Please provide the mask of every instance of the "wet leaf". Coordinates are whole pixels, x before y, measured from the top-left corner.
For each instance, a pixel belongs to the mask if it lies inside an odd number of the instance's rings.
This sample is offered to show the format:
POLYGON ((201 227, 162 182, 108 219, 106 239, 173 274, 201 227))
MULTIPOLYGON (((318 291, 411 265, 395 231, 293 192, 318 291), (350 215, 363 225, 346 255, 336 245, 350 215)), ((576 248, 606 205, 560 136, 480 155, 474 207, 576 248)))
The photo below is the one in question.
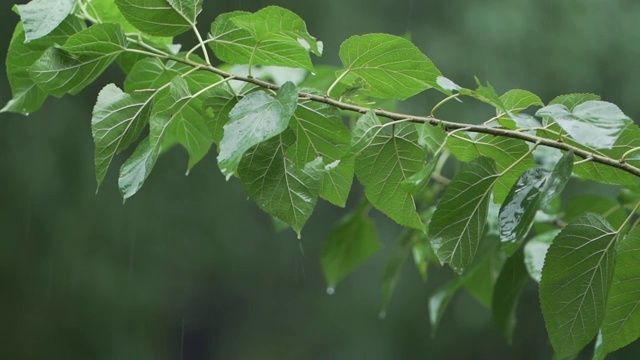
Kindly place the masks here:
POLYGON ((16 5, 21 18, 25 33, 25 41, 27 42, 47 36, 59 26, 71 13, 75 5, 75 0, 32 0, 24 5, 16 5))
POLYGON ((492 312, 494 319, 502 331, 510 344, 516 324, 516 318, 515 314, 520 294, 524 287, 530 280, 524 264, 524 257, 522 251, 518 251, 508 259, 504 265, 496 282, 494 290, 492 306, 492 312))
POLYGON ((218 157, 218 164, 223 174, 228 178, 236 172, 239 163, 244 153, 252 147, 279 134, 287 129, 290 119, 293 115, 297 106, 297 89, 293 83, 288 82, 279 89, 278 94, 274 97, 263 91, 251 93, 238 102, 229 115, 230 119, 228 123, 224 125, 224 135, 220 143, 220 151, 218 157))

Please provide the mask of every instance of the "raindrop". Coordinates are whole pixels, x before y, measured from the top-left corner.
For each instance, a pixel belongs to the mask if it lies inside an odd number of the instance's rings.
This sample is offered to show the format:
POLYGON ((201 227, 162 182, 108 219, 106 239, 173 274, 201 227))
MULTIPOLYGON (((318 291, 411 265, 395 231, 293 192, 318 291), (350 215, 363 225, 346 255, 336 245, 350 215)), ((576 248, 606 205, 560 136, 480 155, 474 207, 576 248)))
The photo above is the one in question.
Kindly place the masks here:
POLYGON ((331 287, 328 287, 326 290, 327 295, 334 295, 335 293, 335 289, 331 287))

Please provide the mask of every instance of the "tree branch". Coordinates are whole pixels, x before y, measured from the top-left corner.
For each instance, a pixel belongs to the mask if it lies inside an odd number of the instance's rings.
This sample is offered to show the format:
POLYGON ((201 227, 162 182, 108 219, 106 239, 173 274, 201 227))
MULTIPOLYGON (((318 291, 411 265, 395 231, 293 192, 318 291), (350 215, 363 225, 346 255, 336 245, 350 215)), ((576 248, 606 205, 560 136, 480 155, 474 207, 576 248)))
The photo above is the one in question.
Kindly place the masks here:
MULTIPOLYGON (((640 178, 640 169, 628 163, 623 159, 615 159, 588 151, 560 141, 541 137, 513 130, 460 123, 438 119, 433 116, 419 116, 388 111, 381 109, 373 109, 337 100, 326 96, 300 92, 298 97, 333 106, 342 110, 364 114, 372 110, 376 115, 393 120, 402 120, 417 123, 427 124, 433 126, 441 126, 446 132, 457 130, 486 134, 517 139, 565 151, 571 151, 577 156, 587 161, 591 161, 624 171, 640 178)), ((158 54, 157 57, 173 60, 192 66, 198 69, 212 72, 226 78, 250 83, 269 90, 278 90, 278 85, 249 76, 239 76, 222 70, 210 65, 201 64, 191 60, 171 55, 158 54)))

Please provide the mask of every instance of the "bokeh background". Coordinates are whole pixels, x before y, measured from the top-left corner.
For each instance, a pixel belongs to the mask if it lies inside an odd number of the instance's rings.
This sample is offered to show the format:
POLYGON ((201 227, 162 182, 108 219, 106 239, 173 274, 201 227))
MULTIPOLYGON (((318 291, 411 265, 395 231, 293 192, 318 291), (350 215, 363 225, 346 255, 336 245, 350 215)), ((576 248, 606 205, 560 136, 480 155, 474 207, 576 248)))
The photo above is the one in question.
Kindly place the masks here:
MULTIPOLYGON (((95 190, 90 114, 98 90, 108 82, 120 82, 124 76, 115 66, 79 96, 48 100, 43 109, 27 117, 1 113, 0 117, 0 359, 533 359, 550 359, 552 354, 541 317, 535 285, 525 289, 520 303, 514 344, 509 345, 491 319, 490 313, 465 292, 457 295, 435 336, 429 326, 427 302, 434 289, 451 278, 450 270, 432 268, 428 284, 423 282, 411 263, 406 264, 385 320, 379 319, 380 301, 379 278, 399 230, 382 216, 376 215, 384 248, 338 286, 334 295, 327 295, 319 263, 319 251, 331 225, 347 211, 321 203, 298 241, 292 232, 274 233, 270 218, 249 201, 237 180, 224 181, 211 153, 185 178, 187 153, 177 148, 162 157, 142 190, 124 205, 117 191, 117 169, 125 157, 118 157, 98 194, 95 190)), ((410 32, 415 43, 435 62, 446 76, 464 86, 473 86, 473 75, 489 81, 500 93, 515 87, 534 91, 546 102, 561 93, 593 92, 620 106, 631 118, 640 118, 638 55, 640 51, 640 3, 632 0, 523 0, 447 1, 393 0, 310 1, 205 0, 200 23, 203 32, 218 13, 240 9, 251 11, 273 4, 291 9, 306 19, 309 32, 325 42, 325 56, 315 62, 338 65, 339 43, 353 34, 384 32, 400 35, 410 32)), ((3 0, 0 5, 0 52, 4 58, 10 37, 18 18, 10 9, 12 1, 3 0)), ((431 95, 420 95, 400 107, 410 112, 423 113, 435 103, 431 95)), ((444 110, 454 121, 481 122, 477 112, 444 110)), ((636 344, 609 356, 613 359, 637 359, 640 355, 640 347, 636 344)), ((0 104, 11 99, 5 73, 0 75, 0 104)), ((581 181, 572 190, 585 193, 603 191, 581 181)), ((193 38, 184 35, 177 41, 193 45, 193 38)), ((359 195, 357 187, 350 206, 355 204, 359 195)))

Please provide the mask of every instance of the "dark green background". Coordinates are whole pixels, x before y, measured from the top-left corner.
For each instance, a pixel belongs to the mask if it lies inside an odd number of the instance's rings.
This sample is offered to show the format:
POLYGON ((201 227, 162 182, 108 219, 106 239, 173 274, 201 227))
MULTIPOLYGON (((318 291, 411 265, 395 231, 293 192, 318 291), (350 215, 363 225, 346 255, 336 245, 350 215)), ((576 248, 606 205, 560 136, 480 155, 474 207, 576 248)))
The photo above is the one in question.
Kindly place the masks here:
MULTIPOLYGON (((117 190, 117 168, 125 157, 119 157, 96 196, 89 115, 98 90, 108 82, 121 82, 123 74, 115 67, 79 96, 48 100, 42 109, 28 117, 0 114, 0 359, 491 359, 549 359, 552 355, 545 331, 534 285, 525 290, 518 312, 519 321, 513 345, 509 346, 491 319, 490 313, 464 292, 455 298, 435 338, 430 335, 427 301, 434 288, 451 277, 449 269, 432 269, 428 285, 422 282, 411 263, 406 266, 385 320, 377 319, 380 305, 379 278, 399 229, 378 214, 378 230, 386 247, 338 286, 335 295, 328 297, 317 257, 330 226, 346 211, 321 203, 298 241, 291 231, 275 235, 269 218, 250 202, 237 180, 224 181, 211 153, 185 178, 187 153, 177 148, 162 157, 140 193, 123 205, 117 190)), ((462 85, 473 86, 473 75, 489 81, 500 93, 515 87, 534 91, 546 102, 559 93, 593 92, 620 106, 629 116, 638 118, 640 73, 636 65, 640 47, 640 4, 631 0, 542 0, 428 1, 410 0, 364 1, 206 1, 200 20, 203 32, 218 13, 239 9, 253 11, 272 3, 294 10, 306 20, 310 32, 325 42, 325 56, 315 62, 337 64, 339 43, 353 34, 384 32, 400 35, 411 32, 415 43, 435 62, 446 76, 462 85)), ((0 4, 0 51, 4 57, 17 16, 10 11, 10 1, 0 4)), ((424 114, 435 102, 431 95, 421 95, 405 104, 403 110, 424 114)), ((475 122, 486 120, 462 105, 462 111, 445 111, 452 121, 475 122)), ((640 346, 634 345, 609 357, 613 359, 636 359, 640 353, 640 346)), ((0 104, 11 99, 5 74, 0 75, 0 104)), ((572 190, 586 193, 600 191, 578 181, 572 190)), ((177 39, 193 45, 190 35, 177 39)))

